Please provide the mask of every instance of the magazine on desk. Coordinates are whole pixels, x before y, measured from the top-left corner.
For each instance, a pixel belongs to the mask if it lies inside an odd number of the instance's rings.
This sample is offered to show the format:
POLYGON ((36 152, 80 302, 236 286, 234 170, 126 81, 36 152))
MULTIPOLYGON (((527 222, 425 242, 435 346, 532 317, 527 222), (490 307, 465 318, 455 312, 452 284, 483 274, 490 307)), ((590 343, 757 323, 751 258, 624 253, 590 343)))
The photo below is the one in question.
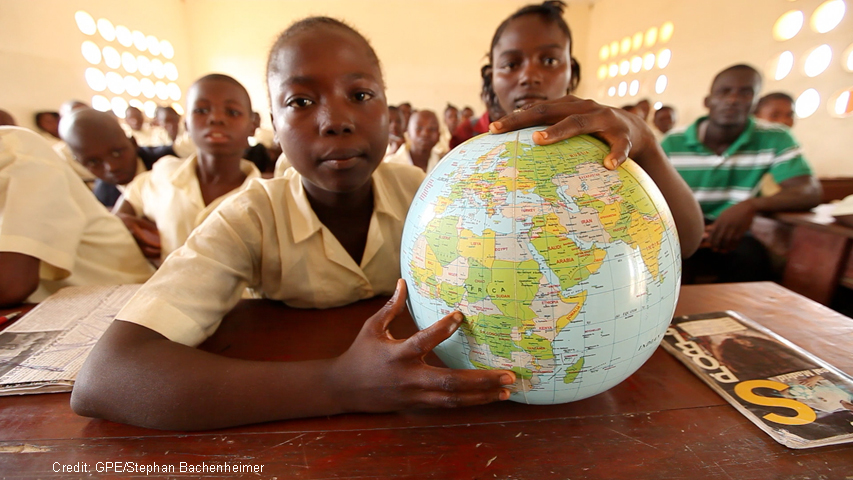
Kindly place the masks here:
POLYGON ((778 442, 788 447, 798 449, 853 442, 853 378, 766 328, 733 311, 674 317, 661 345, 749 419, 778 442))
POLYGON ((15 323, 0 332, 0 396, 35 393, 67 392, 71 391, 74 381, 84 361, 95 344, 123 306, 141 285, 116 285, 107 286, 67 287, 50 296, 15 323))

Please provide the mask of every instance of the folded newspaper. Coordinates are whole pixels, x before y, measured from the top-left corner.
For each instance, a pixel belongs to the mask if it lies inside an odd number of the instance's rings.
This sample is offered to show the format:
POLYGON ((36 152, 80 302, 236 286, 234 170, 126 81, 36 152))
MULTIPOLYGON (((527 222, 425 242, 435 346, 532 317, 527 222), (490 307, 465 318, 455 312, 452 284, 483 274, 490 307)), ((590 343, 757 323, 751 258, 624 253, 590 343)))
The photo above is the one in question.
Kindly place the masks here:
POLYGON ((853 442, 853 378, 824 361, 753 321, 733 311, 674 317, 661 345, 690 369, 745 416, 778 442, 788 447, 798 449, 853 442))
POLYGON ((0 395, 60 392, 71 391, 75 379, 84 361, 95 344, 123 306, 138 289, 140 285, 67 287, 50 296, 15 323, 0 332, 0 395))

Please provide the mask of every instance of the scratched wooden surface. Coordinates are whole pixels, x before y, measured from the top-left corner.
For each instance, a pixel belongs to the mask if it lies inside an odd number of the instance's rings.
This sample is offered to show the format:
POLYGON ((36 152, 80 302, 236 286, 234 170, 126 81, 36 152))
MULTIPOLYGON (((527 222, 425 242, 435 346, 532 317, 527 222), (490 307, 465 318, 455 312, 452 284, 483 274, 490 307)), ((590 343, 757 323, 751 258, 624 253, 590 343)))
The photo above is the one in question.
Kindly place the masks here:
MULTIPOLYGON (((327 479, 334 478, 459 479, 680 479, 853 479, 853 444, 794 451, 774 442, 660 348, 638 372, 611 390, 584 401, 554 406, 528 406, 509 402, 456 410, 418 410, 389 414, 358 414, 271 423, 203 433, 161 432, 79 417, 68 409, 68 393, 0 398, 0 476, 7 478, 66 478, 86 475, 54 472, 57 465, 87 465, 96 476, 118 478, 143 477, 140 473, 96 472, 111 462, 134 462, 125 466, 173 465, 176 473, 147 475, 156 478, 266 478, 327 479), (261 474, 180 474, 180 461, 190 465, 236 463, 264 466, 261 474)), ((344 308, 321 312, 292 311, 270 302, 253 301, 242 304, 203 348, 235 357, 291 360, 334 355, 344 350, 357 332, 361 322, 383 304, 377 299, 344 308)), ((853 321, 772 283, 684 286, 676 314, 680 315, 730 309, 743 313, 853 374, 853 321)), ((407 317, 394 324, 396 335, 407 335, 415 328, 407 317)))

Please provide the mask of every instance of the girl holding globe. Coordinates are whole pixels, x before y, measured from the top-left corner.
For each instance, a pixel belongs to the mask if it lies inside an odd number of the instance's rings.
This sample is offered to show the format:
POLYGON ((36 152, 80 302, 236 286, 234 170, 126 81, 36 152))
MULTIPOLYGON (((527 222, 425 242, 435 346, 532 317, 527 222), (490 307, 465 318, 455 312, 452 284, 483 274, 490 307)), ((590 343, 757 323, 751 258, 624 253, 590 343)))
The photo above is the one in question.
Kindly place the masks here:
MULTIPOLYGON (((343 413, 393 411, 419 406, 465 406, 508 399, 516 374, 506 370, 453 370, 426 365, 422 357, 458 329, 464 318, 458 310, 405 340, 392 339, 387 326, 405 307, 405 282, 398 281, 401 234, 406 210, 424 176, 415 166, 382 164, 388 138, 388 112, 380 63, 366 39, 348 25, 326 17, 313 17, 295 23, 279 36, 269 55, 267 76, 273 119, 281 146, 294 168, 282 178, 253 182, 247 189, 223 203, 163 265, 120 312, 94 348, 78 376, 72 396, 72 408, 80 414, 148 427, 185 430, 218 428, 266 421, 343 413), (337 358, 302 362, 260 362, 226 358, 193 348, 214 333, 225 314, 235 306, 247 285, 265 297, 303 308, 325 308, 394 292, 392 299, 366 322, 348 350, 337 358)), ((613 145, 630 145, 643 137, 634 126, 600 106, 582 102, 587 128, 551 130, 552 136, 598 132, 613 145), (608 129, 591 128, 609 122, 616 124, 608 129)), ((534 117, 512 114, 493 128, 536 123, 558 117, 550 111, 567 112, 561 103, 534 117)))
POLYGON ((689 257, 698 247, 705 227, 701 211, 690 189, 670 163, 648 126, 639 116, 570 95, 580 82, 580 67, 571 54, 572 46, 571 32, 563 17, 564 2, 548 1, 541 4, 525 6, 506 19, 497 29, 492 39, 489 56, 492 74, 492 87, 499 104, 505 112, 514 112, 489 125, 493 134, 546 124, 552 125, 532 135, 538 145, 547 145, 581 134, 591 134, 610 144, 611 152, 604 160, 605 168, 615 169, 630 157, 644 169, 659 187, 671 209, 678 231, 683 258, 689 257))

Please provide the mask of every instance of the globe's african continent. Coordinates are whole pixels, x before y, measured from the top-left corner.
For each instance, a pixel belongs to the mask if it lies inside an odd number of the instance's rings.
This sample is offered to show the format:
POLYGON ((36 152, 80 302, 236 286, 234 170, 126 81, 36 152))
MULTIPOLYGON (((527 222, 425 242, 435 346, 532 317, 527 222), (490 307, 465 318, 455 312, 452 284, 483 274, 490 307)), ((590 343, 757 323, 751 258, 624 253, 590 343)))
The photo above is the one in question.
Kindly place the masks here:
POLYGON ((644 171, 630 160, 613 172, 602 167, 609 147, 593 137, 580 136, 548 146, 536 146, 532 140, 533 128, 498 135, 484 134, 457 147, 428 175, 412 203, 404 229, 401 250, 402 273, 408 287, 408 306, 417 325, 423 329, 457 309, 466 315, 462 327, 434 350, 446 365, 453 368, 512 369, 518 377, 510 399, 529 404, 549 404, 575 401, 601 393, 626 379, 650 357, 662 339, 673 314, 679 290, 681 270, 680 246, 672 217, 660 191, 644 171))

